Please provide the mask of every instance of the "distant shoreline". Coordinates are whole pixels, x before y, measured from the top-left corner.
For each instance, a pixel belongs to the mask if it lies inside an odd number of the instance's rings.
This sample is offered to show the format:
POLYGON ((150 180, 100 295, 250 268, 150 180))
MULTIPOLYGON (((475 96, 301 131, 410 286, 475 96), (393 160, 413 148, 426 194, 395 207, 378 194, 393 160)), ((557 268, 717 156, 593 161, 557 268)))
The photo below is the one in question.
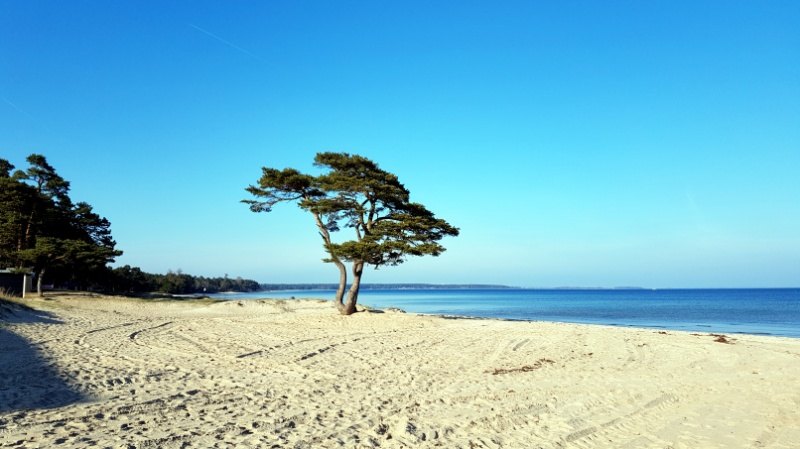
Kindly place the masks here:
MULTIPOLYGON (((792 287, 664 287, 619 286, 613 287, 588 287, 568 286, 546 287, 526 287, 497 284, 433 284, 411 283, 408 284, 362 284, 360 290, 367 290, 519 290, 542 291, 693 291, 716 290, 791 290, 800 289, 800 286, 792 287)), ((261 284, 262 289, 251 293, 275 291, 302 290, 310 291, 319 290, 336 290, 339 285, 331 283, 312 283, 290 284, 261 284)), ((220 293, 232 293, 230 292, 216 292, 220 293)))
MULTIPOLYGON (((411 283, 373 284, 367 283, 360 286, 360 290, 434 290, 457 289, 471 289, 475 290, 496 289, 522 289, 522 287, 490 284, 439 284, 411 283)), ((299 284, 261 284, 263 291, 305 290, 336 290, 339 284, 329 283, 301 283, 299 284)))

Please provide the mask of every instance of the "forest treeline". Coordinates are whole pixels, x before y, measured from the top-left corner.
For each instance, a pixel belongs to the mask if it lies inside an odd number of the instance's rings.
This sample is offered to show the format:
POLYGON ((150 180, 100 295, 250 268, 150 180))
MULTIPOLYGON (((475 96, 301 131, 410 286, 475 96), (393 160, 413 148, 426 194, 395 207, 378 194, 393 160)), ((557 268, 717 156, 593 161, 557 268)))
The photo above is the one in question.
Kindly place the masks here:
POLYGON ((174 294, 213 293, 228 291, 245 292, 262 290, 260 284, 256 281, 239 277, 231 278, 227 276, 214 278, 199 276, 195 276, 181 272, 181 270, 169 271, 165 274, 156 274, 144 272, 139 268, 127 265, 111 270, 111 282, 105 288, 113 293, 137 293, 158 292, 174 294))
POLYGON ((70 183, 58 174, 43 155, 33 154, 26 158, 29 167, 18 170, 10 161, 0 158, 0 269, 10 269, 22 272, 34 271, 37 281, 37 289, 40 293, 44 284, 64 289, 103 291, 118 293, 160 292, 181 294, 226 291, 251 291, 260 289, 256 281, 237 278, 210 278, 194 276, 177 271, 164 274, 144 273, 140 268, 127 266, 111 269, 109 264, 122 254, 111 234, 111 222, 94 211, 92 206, 85 202, 74 202, 70 195, 70 183))

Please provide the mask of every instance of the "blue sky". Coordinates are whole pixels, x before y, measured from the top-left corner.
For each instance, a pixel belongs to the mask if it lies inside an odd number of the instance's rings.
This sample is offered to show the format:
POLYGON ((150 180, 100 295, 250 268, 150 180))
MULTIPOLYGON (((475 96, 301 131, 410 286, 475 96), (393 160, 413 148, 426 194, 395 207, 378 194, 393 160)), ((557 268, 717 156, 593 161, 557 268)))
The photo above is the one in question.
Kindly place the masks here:
POLYGON ((334 282, 336 269, 320 262, 323 253, 311 219, 290 205, 259 216, 239 203, 264 166, 310 170, 317 151, 344 151, 366 155, 399 176, 419 202, 462 229, 462 236, 445 242, 449 252, 438 258, 412 260, 403 266, 366 272, 364 282, 500 283, 523 286, 771 287, 800 286, 800 2, 304 2, 54 2, 0 0, 0 156, 22 166, 27 153, 42 152, 72 185, 73 199, 87 201, 109 220, 123 255, 117 262, 156 272, 179 268, 194 274, 245 276, 265 282, 334 282))

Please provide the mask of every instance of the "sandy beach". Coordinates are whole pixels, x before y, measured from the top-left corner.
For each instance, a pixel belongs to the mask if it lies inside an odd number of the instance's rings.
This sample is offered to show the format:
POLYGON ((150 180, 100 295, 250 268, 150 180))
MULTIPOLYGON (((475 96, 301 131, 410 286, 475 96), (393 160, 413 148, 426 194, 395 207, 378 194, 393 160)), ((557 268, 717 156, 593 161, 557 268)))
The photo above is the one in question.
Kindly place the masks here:
POLYGON ((303 448, 695 448, 797 448, 800 441, 800 340, 774 337, 702 334, 555 323, 440 318, 389 311, 366 312, 347 317, 337 315, 329 303, 315 300, 214 302, 210 301, 150 301, 122 298, 66 296, 24 301, 35 310, 8 309, 0 321, 0 447, 197 448, 224 447, 303 448))

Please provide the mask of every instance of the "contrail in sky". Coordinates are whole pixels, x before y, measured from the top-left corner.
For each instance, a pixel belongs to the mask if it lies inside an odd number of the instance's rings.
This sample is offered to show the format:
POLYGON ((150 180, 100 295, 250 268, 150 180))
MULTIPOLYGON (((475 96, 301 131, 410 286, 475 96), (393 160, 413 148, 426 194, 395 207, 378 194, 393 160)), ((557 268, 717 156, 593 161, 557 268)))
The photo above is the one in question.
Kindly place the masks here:
POLYGON ((28 118, 37 125, 44 129, 45 131, 50 132, 50 129, 34 116, 18 106, 13 102, 4 96, 2 97, 3 102, 9 105, 15 110, 28 118))
POLYGON ((2 97, 3 101, 22 114, 35 121, 37 119, 30 114, 19 107, 14 103, 7 98, 6 97, 2 97))
POLYGON ((240 52, 259 60, 263 60, 262 58, 247 50, 243 48, 238 46, 231 42, 211 32, 193 24, 189 24, 189 26, 214 39, 240 52))

